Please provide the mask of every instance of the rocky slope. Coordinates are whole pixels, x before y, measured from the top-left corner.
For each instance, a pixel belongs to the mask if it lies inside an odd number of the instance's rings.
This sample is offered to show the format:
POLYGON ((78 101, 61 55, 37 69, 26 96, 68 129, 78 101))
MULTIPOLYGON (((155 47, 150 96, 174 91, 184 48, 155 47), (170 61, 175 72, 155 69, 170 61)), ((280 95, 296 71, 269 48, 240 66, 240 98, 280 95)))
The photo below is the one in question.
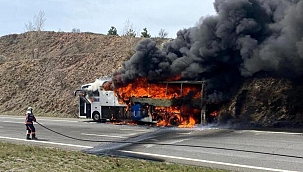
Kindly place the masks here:
POLYGON ((73 96, 73 91, 79 88, 83 84, 94 82, 97 78, 110 75, 121 65, 121 62, 130 57, 134 50, 133 49, 139 39, 114 36, 108 36, 90 33, 70 33, 42 32, 39 36, 39 43, 33 44, 30 33, 9 35, 0 38, 0 90, 2 94, 0 98, 0 108, 2 113, 22 114, 27 106, 34 106, 36 114, 46 115, 77 117, 77 98, 73 96))
POLYGON ((221 107, 220 113, 220 117, 221 122, 241 123, 253 127, 279 127, 298 128, 303 127, 303 86, 301 82, 300 83, 284 78, 264 77, 260 77, 250 78, 246 80, 232 100, 221 107))

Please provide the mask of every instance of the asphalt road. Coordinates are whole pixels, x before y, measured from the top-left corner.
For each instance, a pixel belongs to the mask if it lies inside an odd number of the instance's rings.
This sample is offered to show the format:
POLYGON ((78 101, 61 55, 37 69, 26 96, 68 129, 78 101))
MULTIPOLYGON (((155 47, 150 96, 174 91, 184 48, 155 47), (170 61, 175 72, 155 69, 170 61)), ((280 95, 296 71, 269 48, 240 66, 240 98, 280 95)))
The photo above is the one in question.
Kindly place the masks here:
POLYGON ((25 140, 25 134, 24 117, 0 116, 0 140, 10 141, 16 143, 39 145, 47 147, 56 147, 73 150, 80 150, 88 153, 102 155, 113 155, 148 159, 158 161, 164 161, 181 163, 201 166, 205 166, 238 171, 303 171, 303 136, 301 132, 279 132, 248 130, 243 130, 223 129, 204 126, 198 126, 194 128, 187 129, 175 128, 162 128, 146 126, 117 125, 91 122, 87 120, 76 119, 38 118, 38 122, 44 126, 58 133, 55 133, 35 124, 39 140, 25 140))

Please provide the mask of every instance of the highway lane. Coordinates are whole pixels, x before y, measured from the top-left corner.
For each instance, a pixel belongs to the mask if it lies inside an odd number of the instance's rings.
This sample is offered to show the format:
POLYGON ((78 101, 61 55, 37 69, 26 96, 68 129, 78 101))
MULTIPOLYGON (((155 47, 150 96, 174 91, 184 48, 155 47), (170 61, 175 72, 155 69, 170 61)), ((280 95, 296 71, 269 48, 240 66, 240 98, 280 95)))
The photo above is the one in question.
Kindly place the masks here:
POLYGON ((261 131, 251 130, 242 130, 222 129, 202 126, 189 129, 140 126, 117 125, 88 122, 87 120, 71 119, 38 118, 40 123, 56 131, 77 138, 105 141, 121 141, 126 143, 88 142, 70 139, 51 132, 43 128, 36 124, 39 139, 43 139, 36 142, 25 140, 25 130, 22 117, 14 117, 0 116, 0 139, 29 144, 40 144, 46 146, 55 146, 67 149, 80 150, 93 154, 127 156, 147 159, 213 167, 239 171, 303 171, 303 133, 261 131), (18 138, 22 140, 8 139, 4 137, 18 138), (52 144, 50 143, 62 143, 60 144, 52 144), (43 141, 47 143, 40 143, 43 141))
POLYGON ((0 139, 17 143, 23 143, 28 144, 41 145, 49 147, 56 147, 73 150, 81 150, 90 149, 96 146, 101 145, 107 144, 111 141, 120 141, 124 140, 128 138, 136 137, 138 135, 149 132, 153 132, 156 128, 147 127, 143 126, 111 125, 100 123, 90 122, 89 120, 77 119, 70 119, 37 117, 37 121, 44 126, 54 131, 70 137, 70 138, 63 136, 48 130, 35 123, 34 124, 36 131, 38 139, 37 141, 33 140, 25 140, 26 132, 24 122, 26 117, 14 116, 6 116, 0 115, 0 139), (71 139, 73 138, 81 139, 79 140, 71 139), (80 141, 83 140, 92 140, 90 141, 80 141))
POLYGON ((117 154, 128 155, 137 156, 143 158, 158 158, 168 160, 174 162, 213 167, 221 168, 238 171, 303 171, 303 138, 301 133, 265 132, 250 130, 232 130, 210 129, 200 129, 196 128, 186 132, 182 129, 176 129, 169 131, 164 135, 160 135, 149 140, 144 140, 150 144, 133 145, 114 152, 117 154), (166 145, 156 145, 159 143, 163 143, 174 144, 174 146, 166 145))

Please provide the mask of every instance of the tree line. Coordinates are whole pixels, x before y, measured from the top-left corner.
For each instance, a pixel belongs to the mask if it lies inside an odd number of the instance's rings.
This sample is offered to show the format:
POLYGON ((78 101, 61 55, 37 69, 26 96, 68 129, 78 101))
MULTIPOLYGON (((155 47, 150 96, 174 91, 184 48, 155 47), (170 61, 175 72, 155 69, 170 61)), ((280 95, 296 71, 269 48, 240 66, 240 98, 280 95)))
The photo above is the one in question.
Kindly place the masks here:
MULTIPOLYGON (((122 36, 127 36, 134 37, 138 36, 138 35, 135 30, 132 23, 128 20, 124 23, 124 28, 122 32, 122 36)), ((156 37, 161 38, 166 38, 168 36, 168 32, 167 32, 163 29, 162 29, 158 32, 158 36, 154 36, 156 37)), ((117 27, 111 26, 109 30, 108 31, 107 35, 117 35, 118 37, 118 32, 116 28, 117 27)), ((151 36, 148 31, 146 27, 145 27, 141 33, 140 37, 148 38, 152 37, 151 36)))
MULTIPOLYGON (((34 16, 32 20, 25 24, 25 31, 29 33, 28 34, 30 39, 30 45, 32 53, 31 52, 32 58, 38 58, 40 55, 40 43, 41 31, 43 30, 46 19, 45 18, 45 14, 43 11, 39 11, 39 13, 38 14, 34 16)), ((139 35, 135 30, 132 23, 128 20, 124 23, 124 28, 122 32, 121 36, 126 36, 130 38, 137 37, 139 37, 139 35)), ((140 37, 147 38, 151 38, 151 34, 148 31, 146 26, 140 34, 140 37)), ((160 29, 157 36, 154 37, 158 38, 167 38, 168 34, 164 29, 160 29)), ((113 26, 112 25, 108 31, 107 35, 115 35, 119 36, 116 27, 113 26)), ((72 32, 73 33, 80 33, 80 29, 74 28, 73 27, 72 32)))
MULTIPOLYGON (((121 35, 123 36, 127 36, 136 37, 137 35, 137 34, 134 29, 131 28, 126 31, 126 32, 121 35)), ((155 37, 162 38, 167 38, 168 34, 169 33, 164 30, 165 29, 160 29, 159 33, 158 31, 158 36, 155 37)), ((118 37, 118 32, 116 28, 117 27, 112 26, 111 27, 108 31, 107 35, 117 35, 118 37)), ((148 31, 147 28, 143 28, 143 32, 142 30, 140 37, 148 38, 152 37, 151 36, 148 31)))
MULTIPOLYGON (((32 37, 39 37, 40 32, 43 30, 44 24, 46 20, 44 16, 45 16, 45 13, 43 11, 39 11, 38 15, 36 15, 32 18, 34 19, 25 24, 25 30, 28 32, 34 32, 36 31, 38 33, 33 33, 32 37)), ((139 35, 135 30, 132 23, 128 20, 124 23, 124 28, 121 35, 122 36, 139 37, 139 35)), ((161 38, 167 38, 168 34, 168 32, 163 29, 160 29, 157 36, 154 37, 161 38)), ((140 34, 140 37, 149 38, 151 38, 151 34, 148 31, 146 26, 140 34)), ((116 27, 113 26, 112 25, 108 31, 107 35, 115 35, 119 36, 116 27)), ((76 28, 72 28, 72 33, 80 33, 80 29, 76 28)))

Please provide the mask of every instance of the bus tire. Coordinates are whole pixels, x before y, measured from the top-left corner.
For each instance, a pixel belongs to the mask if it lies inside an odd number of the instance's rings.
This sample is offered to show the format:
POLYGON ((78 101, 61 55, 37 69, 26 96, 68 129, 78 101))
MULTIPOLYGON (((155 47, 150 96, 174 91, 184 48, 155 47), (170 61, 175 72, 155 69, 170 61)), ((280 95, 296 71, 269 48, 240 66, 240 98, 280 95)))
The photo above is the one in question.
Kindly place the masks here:
POLYGON ((101 119, 100 113, 98 112, 94 112, 92 116, 92 119, 97 122, 99 122, 101 119))
POLYGON ((176 126, 180 125, 180 118, 179 120, 178 116, 175 115, 169 118, 169 122, 172 126, 176 126))

